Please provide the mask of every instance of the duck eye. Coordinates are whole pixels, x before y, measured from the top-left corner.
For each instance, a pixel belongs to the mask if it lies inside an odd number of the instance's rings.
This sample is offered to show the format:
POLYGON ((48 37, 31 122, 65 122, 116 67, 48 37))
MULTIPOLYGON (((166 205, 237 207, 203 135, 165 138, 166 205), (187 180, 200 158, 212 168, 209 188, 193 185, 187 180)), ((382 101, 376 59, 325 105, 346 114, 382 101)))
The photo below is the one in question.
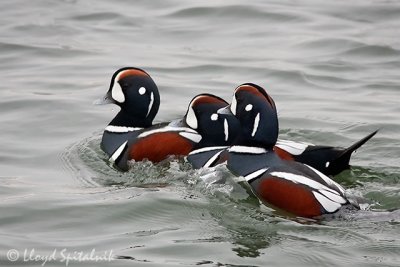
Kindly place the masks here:
POLYGON ((218 118, 218 114, 214 113, 211 115, 211 120, 214 121, 216 121, 218 118))
POLYGON ((146 88, 145 87, 141 87, 141 89, 140 87, 138 91, 140 95, 144 95, 146 92, 146 88))
POLYGON ((253 105, 252 104, 248 104, 247 106, 246 104, 245 110, 247 111, 251 111, 253 109, 253 105))

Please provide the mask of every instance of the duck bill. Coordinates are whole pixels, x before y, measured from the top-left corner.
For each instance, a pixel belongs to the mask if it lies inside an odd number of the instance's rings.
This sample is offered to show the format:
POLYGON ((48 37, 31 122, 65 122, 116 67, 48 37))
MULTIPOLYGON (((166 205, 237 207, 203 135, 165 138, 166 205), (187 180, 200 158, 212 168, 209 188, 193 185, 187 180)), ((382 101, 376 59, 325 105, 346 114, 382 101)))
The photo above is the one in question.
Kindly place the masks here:
POLYGON ((233 113, 231 112, 230 105, 227 106, 222 108, 221 108, 217 110, 217 113, 223 115, 232 115, 233 117, 233 113))
POLYGON ((94 101, 93 102, 94 105, 99 105, 114 104, 116 103, 115 100, 112 99, 110 92, 107 92, 104 97, 101 98, 94 101))

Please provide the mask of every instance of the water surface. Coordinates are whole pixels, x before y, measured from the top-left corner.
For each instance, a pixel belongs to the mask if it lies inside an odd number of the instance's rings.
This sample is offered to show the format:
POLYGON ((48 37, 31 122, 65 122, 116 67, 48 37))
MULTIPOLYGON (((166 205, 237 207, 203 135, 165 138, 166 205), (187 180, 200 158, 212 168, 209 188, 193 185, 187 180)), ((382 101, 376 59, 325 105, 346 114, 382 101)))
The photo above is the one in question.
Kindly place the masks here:
POLYGON ((398 266, 400 259, 399 221, 400 195, 400 122, 400 53, 399 24, 400 4, 396 1, 290 1, 212 1, 149 1, 8 0, 0 2, 0 69, 2 80, 0 87, 1 126, 0 175, 0 265, 5 266, 40 266, 44 261, 23 260, 25 250, 36 255, 51 255, 56 249, 58 258, 47 262, 45 266, 65 266, 61 259, 60 251, 89 253, 94 249, 97 256, 112 251, 114 260, 96 262, 72 260, 68 266, 356 266, 398 266), (351 168, 335 178, 353 194, 368 200, 369 210, 344 214, 317 223, 283 216, 259 204, 238 181, 222 167, 213 172, 191 170, 184 161, 172 161, 155 166, 150 163, 135 164, 132 171, 122 174, 112 168, 99 148, 101 131, 117 111, 116 106, 95 107, 91 103, 107 91, 112 73, 122 66, 135 66, 147 70, 159 86, 162 102, 156 121, 168 121, 182 116, 190 99, 198 93, 209 92, 230 100, 233 89, 243 82, 262 84, 275 99, 279 112, 282 138, 346 147, 379 127, 380 132, 354 155, 351 168), (10 249, 16 249, 20 257, 15 263, 6 258, 10 249), (224 183, 211 183, 222 178, 224 183))

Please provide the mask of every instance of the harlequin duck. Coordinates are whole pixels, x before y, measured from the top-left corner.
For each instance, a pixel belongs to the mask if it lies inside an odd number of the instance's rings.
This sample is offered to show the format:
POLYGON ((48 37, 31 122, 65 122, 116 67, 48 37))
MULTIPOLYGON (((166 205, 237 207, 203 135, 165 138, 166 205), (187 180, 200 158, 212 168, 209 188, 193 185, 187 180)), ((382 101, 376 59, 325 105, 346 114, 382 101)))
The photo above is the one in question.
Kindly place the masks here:
POLYGON ((118 113, 105 129, 102 137, 101 146, 102 150, 109 156, 111 161, 115 161, 117 157, 123 149, 124 145, 128 140, 136 137, 143 129, 151 126, 160 106, 160 98, 157 86, 148 73, 141 69, 132 67, 125 67, 116 71, 112 76, 109 89, 103 99, 95 102, 95 104, 108 104, 110 103, 118 105, 121 109, 118 113))
POLYGON ((231 146, 236 140, 241 128, 240 123, 236 117, 232 114, 217 114, 218 110, 227 106, 227 102, 221 98, 212 94, 199 94, 193 98, 189 105, 183 120, 184 124, 198 132, 202 136, 202 140, 196 145, 194 149, 204 148, 216 146, 231 146))
POLYGON ((358 207, 357 203, 347 197, 343 188, 324 174, 309 166, 298 162, 282 160, 273 149, 277 141, 279 127, 275 103, 262 87, 247 82, 235 89, 231 105, 218 112, 223 113, 228 111, 235 115, 241 123, 242 131, 236 145, 222 151, 213 161, 218 161, 223 158, 227 159, 227 168, 236 175, 243 176, 250 185, 256 196, 265 204, 301 217, 315 217, 336 212, 344 205, 358 207))
POLYGON ((112 154, 111 158, 119 169, 125 171, 129 169, 128 161, 132 160, 139 161, 147 159, 153 162, 159 162, 165 159, 169 156, 186 156, 191 150, 211 145, 225 145, 232 144, 235 137, 233 134, 229 134, 230 130, 228 126, 228 121, 232 120, 235 122, 229 123, 233 133, 238 132, 233 126, 240 127, 238 120, 232 115, 221 115, 217 114, 217 110, 227 105, 227 102, 216 96, 209 94, 202 94, 193 98, 189 105, 186 113, 183 119, 174 121, 167 123, 163 123, 149 127, 145 129, 139 129, 133 132, 131 136, 119 145, 117 150, 112 154))
MULTIPOLYGON (((296 142, 287 140, 279 139, 275 145, 274 149, 278 156, 283 159, 304 163, 327 175, 335 175, 345 170, 350 168, 349 161, 353 152, 364 144, 376 134, 378 130, 377 130, 347 148, 318 145, 300 142, 296 142)), ((210 167, 222 162, 220 161, 214 161, 222 152, 226 148, 222 147, 212 147, 210 146, 200 150, 195 150, 190 153, 188 157, 188 160, 194 168, 210 167)), ((231 131, 231 134, 238 136, 240 132, 235 132, 231 131)), ((237 126, 233 128, 239 130, 237 126)), ((233 122, 232 118, 229 122, 233 122)))
POLYGON ((352 154, 375 135, 379 131, 376 130, 347 148, 327 146, 310 144, 309 143, 295 142, 287 140, 278 139, 277 143, 274 148, 279 157, 286 160, 292 160, 307 164, 327 175, 336 175, 345 170, 350 168, 350 159, 352 154))

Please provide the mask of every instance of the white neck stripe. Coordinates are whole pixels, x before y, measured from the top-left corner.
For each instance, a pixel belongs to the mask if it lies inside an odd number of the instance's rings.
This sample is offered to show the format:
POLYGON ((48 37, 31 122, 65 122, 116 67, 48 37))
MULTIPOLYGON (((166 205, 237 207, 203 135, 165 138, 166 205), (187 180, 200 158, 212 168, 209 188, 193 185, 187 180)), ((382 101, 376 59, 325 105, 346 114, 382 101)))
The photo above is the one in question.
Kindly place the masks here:
POLYGON ((105 129, 105 131, 117 133, 123 133, 135 131, 142 130, 143 128, 138 127, 134 127, 118 126, 108 125, 105 129))
POLYGON ((177 132, 187 132, 191 133, 198 134, 196 131, 190 128, 184 127, 178 127, 164 126, 166 127, 158 128, 153 130, 149 130, 142 133, 137 137, 140 138, 148 136, 152 134, 166 132, 170 131, 177 132))
POLYGON ((267 152, 267 150, 263 148, 259 147, 240 146, 233 146, 227 150, 229 151, 227 152, 241 153, 258 154, 262 154, 267 152))

